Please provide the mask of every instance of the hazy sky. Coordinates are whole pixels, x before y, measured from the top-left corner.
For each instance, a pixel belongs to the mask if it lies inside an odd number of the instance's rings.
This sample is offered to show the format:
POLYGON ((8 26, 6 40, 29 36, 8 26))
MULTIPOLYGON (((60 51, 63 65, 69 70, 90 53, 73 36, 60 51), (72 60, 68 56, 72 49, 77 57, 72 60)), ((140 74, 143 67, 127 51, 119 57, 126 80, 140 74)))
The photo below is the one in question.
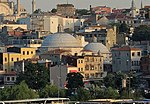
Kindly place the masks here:
MULTIPOLYGON (((76 8, 84 8, 89 9, 89 5, 96 6, 100 6, 104 5, 115 8, 127 8, 131 6, 131 0, 68 0, 68 3, 74 4, 76 8)), ((67 3, 67 0, 36 0, 36 2, 37 8, 41 8, 43 10, 51 10, 52 8, 56 8, 56 5, 59 3, 67 3)), ((21 0, 21 4, 24 5, 24 6, 30 13, 31 9, 31 1, 33 0, 21 0)), ((143 0, 143 5, 150 5, 150 0, 143 0)), ((139 7, 140 7, 141 0, 135 0, 136 2, 136 6, 139 7)), ((12 0, 15 1, 17 0, 12 0)))

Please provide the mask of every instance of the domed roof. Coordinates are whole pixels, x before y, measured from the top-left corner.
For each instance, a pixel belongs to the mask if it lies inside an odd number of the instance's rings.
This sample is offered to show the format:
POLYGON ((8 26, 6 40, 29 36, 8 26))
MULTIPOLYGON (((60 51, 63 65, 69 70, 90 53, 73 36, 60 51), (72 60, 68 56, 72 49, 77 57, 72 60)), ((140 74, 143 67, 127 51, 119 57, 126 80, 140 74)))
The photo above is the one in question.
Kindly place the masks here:
POLYGON ((95 42, 87 44, 84 48, 84 50, 90 50, 94 53, 99 53, 97 52, 104 53, 110 53, 106 46, 101 43, 98 43, 95 42))
POLYGON ((42 47, 59 48, 72 48, 81 47, 81 46, 78 40, 73 36, 67 33, 53 33, 55 34, 51 34, 47 36, 44 40, 42 44, 42 47))

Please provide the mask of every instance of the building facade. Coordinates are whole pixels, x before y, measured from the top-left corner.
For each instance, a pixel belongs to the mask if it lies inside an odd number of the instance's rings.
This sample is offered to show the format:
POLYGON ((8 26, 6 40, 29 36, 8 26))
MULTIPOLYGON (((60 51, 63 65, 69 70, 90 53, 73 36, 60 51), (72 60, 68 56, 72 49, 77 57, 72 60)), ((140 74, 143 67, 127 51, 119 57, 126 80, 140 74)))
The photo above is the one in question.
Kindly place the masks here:
POLYGON ((19 60, 24 60, 32 58, 36 55, 36 51, 35 48, 23 48, 15 47, 11 47, 6 50, 8 51, 4 53, 0 53, 0 60, 1 58, 0 63, 2 67, 1 71, 2 70, 3 70, 7 72, 16 70, 14 68, 14 62, 21 61, 19 60))
POLYGON ((122 72, 127 72, 134 71, 139 72, 140 70, 140 62, 141 54, 141 50, 140 48, 136 48, 127 46, 122 46, 124 47, 117 48, 113 48, 112 51, 112 68, 113 72, 124 71, 122 72))

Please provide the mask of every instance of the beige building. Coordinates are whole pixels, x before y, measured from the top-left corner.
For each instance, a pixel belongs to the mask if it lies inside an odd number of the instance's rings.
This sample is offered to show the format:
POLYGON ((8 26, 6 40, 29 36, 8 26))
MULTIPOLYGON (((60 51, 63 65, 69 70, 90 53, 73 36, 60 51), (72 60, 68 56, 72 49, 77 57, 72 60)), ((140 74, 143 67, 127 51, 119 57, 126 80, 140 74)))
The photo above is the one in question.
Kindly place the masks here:
POLYGON ((19 28, 21 28, 27 30, 27 25, 25 24, 11 24, 7 23, 9 24, 0 24, 0 29, 2 29, 4 27, 8 27, 14 30, 14 29, 19 28))
POLYGON ((83 25, 84 19, 70 18, 62 17, 64 16, 53 15, 49 13, 43 13, 39 14, 41 13, 37 14, 36 13, 31 15, 33 16, 31 17, 32 19, 31 27, 33 30, 44 31, 49 31, 50 33, 54 33, 58 32, 59 29, 57 28, 61 27, 61 31, 67 30, 72 31, 74 31, 75 27, 78 28, 82 27, 83 25))
POLYGON ((83 75, 85 80, 92 79, 97 79, 102 78, 102 75, 104 71, 103 68, 103 57, 99 55, 94 55, 90 54, 92 55, 77 56, 64 56, 63 59, 63 63, 73 66, 77 67, 78 68, 78 72, 82 74, 83 75))
POLYGON ((141 49, 127 46, 122 46, 124 47, 117 48, 113 48, 112 51, 112 64, 113 72, 121 71, 125 72, 134 71, 139 72, 140 70, 140 63, 141 53, 141 49))
POLYGON ((93 42, 94 38, 97 38, 96 41, 102 43, 103 44, 109 49, 115 45, 116 43, 116 33, 117 35, 116 31, 116 27, 108 27, 96 26, 95 28, 95 25, 93 29, 89 27, 89 29, 85 28, 86 30, 87 31, 83 30, 85 31, 80 31, 80 34, 84 35, 85 39, 85 41, 89 42, 93 42), (94 29, 96 30, 93 30, 94 29))
POLYGON ((15 47, 11 47, 6 50, 8 51, 4 53, 0 53, 0 59, 1 59, 0 63, 3 67, 2 66, 2 70, 9 71, 13 71, 14 69, 14 62, 20 61, 21 60, 25 60, 31 58, 32 58, 36 55, 36 51, 35 48, 26 48, 22 47, 24 48, 15 47))
POLYGON ((74 16, 75 14, 76 9, 75 9, 74 5, 70 4, 58 4, 57 7, 57 13, 65 16, 74 16))

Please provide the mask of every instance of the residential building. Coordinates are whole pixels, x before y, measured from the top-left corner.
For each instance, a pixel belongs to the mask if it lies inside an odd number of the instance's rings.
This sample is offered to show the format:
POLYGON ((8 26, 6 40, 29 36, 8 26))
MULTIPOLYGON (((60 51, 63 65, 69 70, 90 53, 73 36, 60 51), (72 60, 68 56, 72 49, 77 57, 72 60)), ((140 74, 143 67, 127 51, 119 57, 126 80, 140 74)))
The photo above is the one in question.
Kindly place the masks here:
POLYGON ((122 46, 124 47, 117 48, 113 48, 112 51, 112 68, 113 72, 119 72, 117 71, 127 72, 134 71, 139 72, 140 70, 140 62, 141 54, 141 50, 142 49, 133 47, 127 46, 122 46))
POLYGON ((99 42, 103 44, 109 49, 115 45, 116 43, 116 33, 117 35, 116 31, 116 27, 111 27, 99 28, 102 26, 97 26, 97 28, 93 28, 96 30, 93 30, 90 28, 94 26, 89 26, 87 29, 86 27, 84 31, 79 31, 81 32, 79 33, 85 37, 85 41, 89 42, 93 42, 93 38, 97 37, 95 38, 97 38, 97 42, 99 42))
POLYGON ((0 60, 1 58, 0 63, 2 65, 2 69, 0 70, 4 70, 7 71, 5 72, 14 71, 14 62, 18 62, 17 61, 29 59, 35 57, 36 53, 36 52, 35 48, 20 47, 9 47, 11 48, 7 48, 7 52, 0 53, 0 60))
POLYGON ((143 72, 145 74, 149 74, 150 72, 150 55, 146 55, 148 56, 141 57, 140 64, 141 68, 141 72, 143 72))
POLYGON ((103 68, 103 57, 99 55, 84 55, 82 56, 63 56, 63 63, 66 64, 77 67, 78 68, 78 72, 82 74, 83 75, 85 80, 94 79, 92 80, 96 79, 99 79, 103 77, 103 75, 102 77, 104 71, 103 68))

